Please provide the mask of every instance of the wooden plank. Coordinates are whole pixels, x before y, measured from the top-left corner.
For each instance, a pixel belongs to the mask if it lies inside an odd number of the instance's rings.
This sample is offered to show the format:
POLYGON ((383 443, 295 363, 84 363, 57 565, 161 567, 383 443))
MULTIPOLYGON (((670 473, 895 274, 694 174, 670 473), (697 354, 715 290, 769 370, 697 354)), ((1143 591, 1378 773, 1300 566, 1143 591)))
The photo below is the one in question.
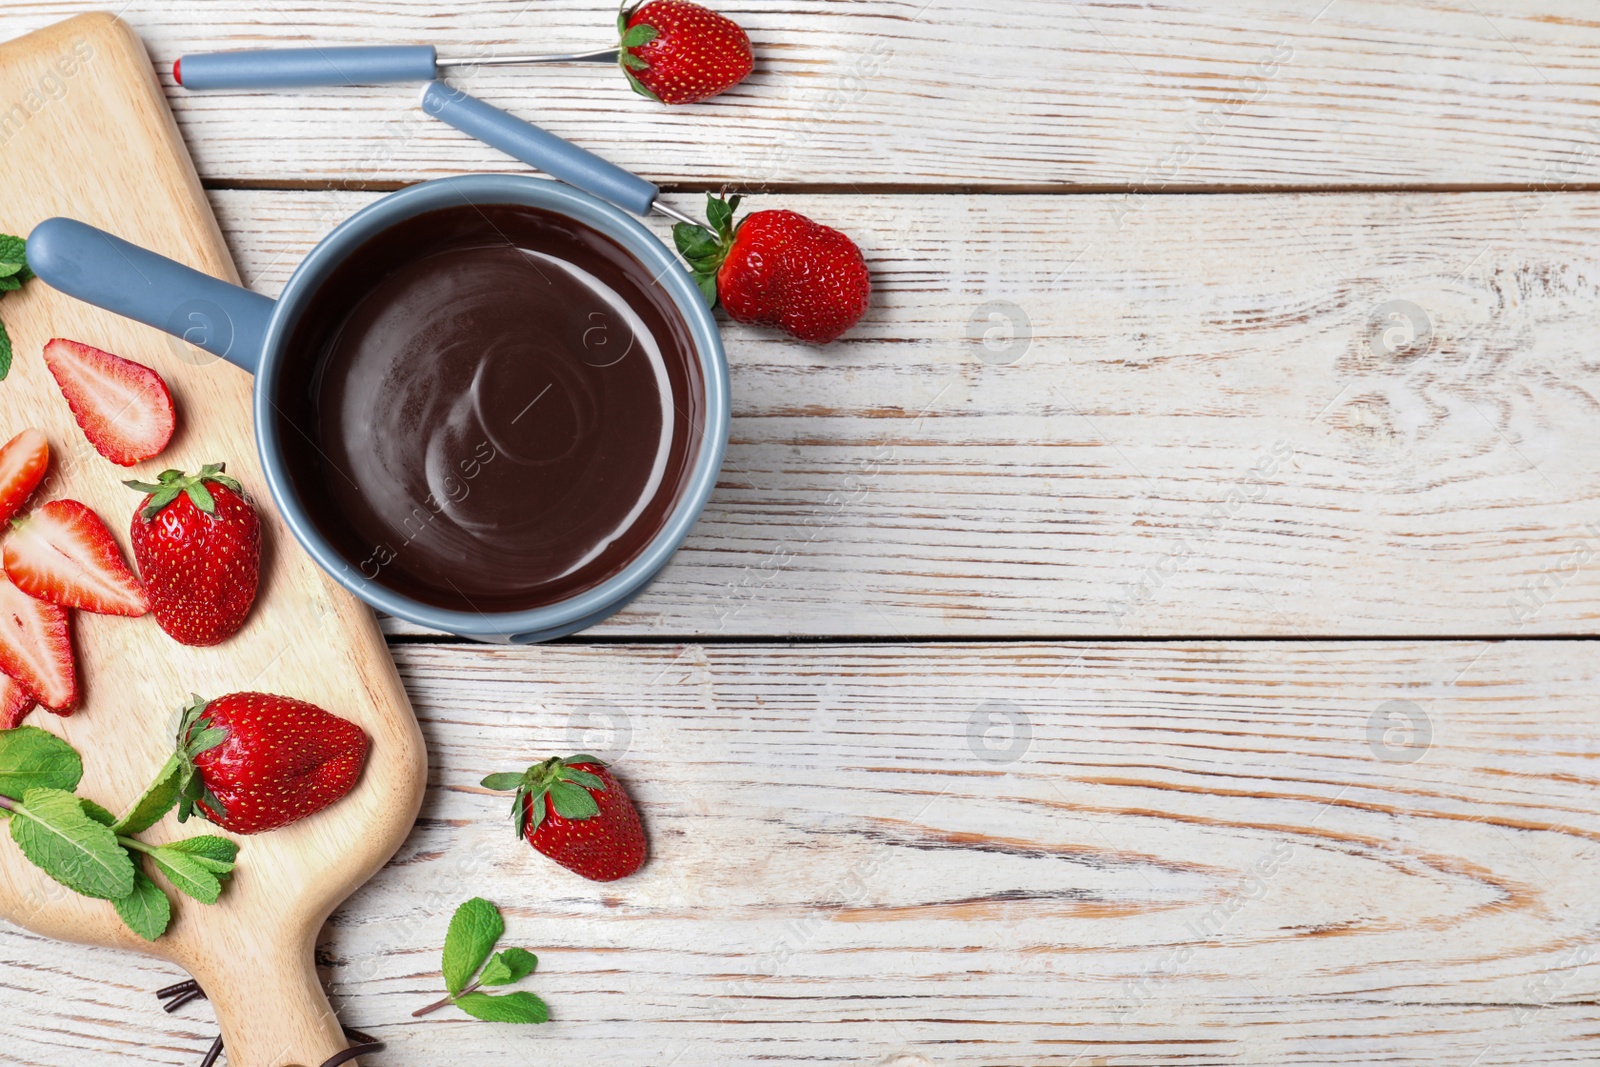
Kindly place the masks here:
MULTIPOLYGON (((1597 644, 1533 642, 972 645, 401 647, 396 652, 435 761, 422 819, 401 855, 333 919, 320 941, 324 976, 345 1019, 390 1040, 385 1064, 439 1064, 470 1042, 476 1063, 597 1062, 625 1065, 800 1062, 913 1065, 1259 1063, 1589 1063, 1600 1054, 1593 1023, 1600 821, 1595 802, 1597 644), (639 876, 603 887, 581 881, 513 841, 478 778, 557 751, 590 746, 613 756, 647 818, 653 857, 639 876), (452 907, 476 892, 507 906, 510 939, 538 950, 544 963, 528 985, 549 1000, 556 1021, 532 1033, 408 1015, 436 994, 439 944, 452 907)), ((55 1066, 66 1052, 118 1053, 132 1063, 191 1063, 208 1035, 203 1008, 169 1020, 147 995, 172 972, 105 952, 49 947, 7 930, 0 1009, 9 1063, 55 1066)))
MULTIPOLYGON (((1555 634, 1596 629, 1600 430, 1591 368, 1600 244, 1600 195, 1583 193, 1534 204, 1520 194, 1169 196, 1151 198, 1131 217, 1101 196, 771 196, 755 206, 790 205, 847 229, 863 244, 876 275, 876 306, 848 341, 821 351, 728 324, 735 416, 728 465, 708 512, 673 565, 642 598, 596 633, 698 635, 1218 635, 1555 634), (1005 316, 1021 314, 1032 337, 1010 340, 1005 316), (1418 318, 1426 342, 1407 348, 1407 312, 1418 318)), ((315 239, 375 194, 220 191, 211 195, 243 273, 259 289, 273 293, 315 239)))
MULTIPOLYGON (((462 86, 660 181, 701 183, 861 183, 1162 189, 1222 186, 1600 183, 1595 105, 1600 102, 1600 26, 1583 0, 1289 0, 1248 0, 1222 5, 1193 0, 1140 4, 1011 0, 999 18, 992 6, 945 0, 792 0, 720 0, 716 5, 746 26, 758 47, 758 73, 721 102, 669 111, 632 95, 612 68, 478 68, 454 76, 462 86)), ((419 115, 411 86, 324 90, 283 94, 190 94, 170 84, 170 63, 183 52, 267 46, 433 43, 462 56, 605 47, 611 7, 588 0, 486 0, 442 14, 433 0, 266 6, 244 0, 134 0, 121 10, 150 43, 204 177, 228 181, 395 181, 501 165, 502 157, 419 115)), ((34 0, 0 13, 0 39, 97 5, 99 0, 34 0)))

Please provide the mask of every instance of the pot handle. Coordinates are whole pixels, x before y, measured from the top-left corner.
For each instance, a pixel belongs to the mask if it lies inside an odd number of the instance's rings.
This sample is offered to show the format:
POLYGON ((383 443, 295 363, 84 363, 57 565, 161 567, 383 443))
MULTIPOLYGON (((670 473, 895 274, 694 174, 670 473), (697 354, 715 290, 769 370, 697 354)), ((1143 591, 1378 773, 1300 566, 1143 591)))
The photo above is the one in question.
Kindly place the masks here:
POLYGON ((440 81, 433 81, 422 91, 421 106, 424 111, 475 138, 566 183, 593 194, 641 217, 650 213, 660 191, 656 185, 568 141, 440 81))
POLYGON ((168 333, 252 373, 256 371, 275 301, 215 278, 78 221, 59 217, 40 222, 27 238, 26 253, 30 268, 52 288, 85 302, 168 333))

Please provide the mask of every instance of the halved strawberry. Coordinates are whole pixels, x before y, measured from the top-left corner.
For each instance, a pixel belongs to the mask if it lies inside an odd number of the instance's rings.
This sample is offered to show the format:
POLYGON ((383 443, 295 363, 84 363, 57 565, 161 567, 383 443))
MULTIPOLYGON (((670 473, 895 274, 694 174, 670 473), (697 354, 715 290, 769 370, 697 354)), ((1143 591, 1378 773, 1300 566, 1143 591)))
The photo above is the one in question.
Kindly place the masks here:
POLYGON ((38 600, 21 591, 8 579, 0 574, 0 670, 25 686, 39 703, 57 715, 70 715, 78 697, 67 612, 65 608, 38 600))
POLYGON ((25 594, 54 604, 104 614, 138 617, 150 610, 147 595, 124 563, 117 546, 105 524, 90 508, 78 501, 67 499, 47 502, 15 522, 3 545, 3 564, 6 575, 25 594))
POLYGON ((10 518, 23 505, 42 479, 49 462, 49 449, 44 435, 37 430, 29 428, 16 435, 0 450, 0 524, 10 518))
POLYGON ((7 675, 0 673, 0 730, 7 730, 16 728, 37 703, 27 688, 7 675))
POLYGON ((167 385, 156 372, 140 364, 78 342, 56 338, 44 347, 44 358, 87 439, 102 456, 119 465, 130 466, 162 452, 175 430, 175 409, 167 385))

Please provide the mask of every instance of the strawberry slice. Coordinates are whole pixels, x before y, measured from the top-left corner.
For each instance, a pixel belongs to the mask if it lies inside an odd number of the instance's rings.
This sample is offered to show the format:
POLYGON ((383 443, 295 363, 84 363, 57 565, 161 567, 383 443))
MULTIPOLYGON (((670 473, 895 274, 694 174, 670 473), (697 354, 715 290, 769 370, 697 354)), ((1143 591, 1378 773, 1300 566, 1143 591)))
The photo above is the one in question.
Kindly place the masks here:
POLYGON ((66 609, 28 596, 0 574, 0 670, 25 686, 40 704, 58 715, 69 715, 79 699, 66 609))
POLYGON ((167 385, 156 372, 140 364, 78 342, 56 338, 44 347, 44 358, 87 439, 102 456, 116 464, 129 466, 157 455, 164 449, 175 429, 175 409, 167 385))
POLYGON ((7 675, 0 673, 0 730, 14 729, 18 726, 35 705, 35 700, 27 688, 7 675))
POLYGON ((47 502, 16 522, 3 544, 3 569, 13 584, 27 595, 57 605, 104 614, 138 617, 150 610, 147 595, 127 567, 107 527, 93 511, 81 502, 66 499, 47 502))
POLYGON ((42 432, 29 428, 16 435, 0 451, 0 524, 11 518, 26 501, 40 482, 48 466, 49 460, 48 444, 42 432))

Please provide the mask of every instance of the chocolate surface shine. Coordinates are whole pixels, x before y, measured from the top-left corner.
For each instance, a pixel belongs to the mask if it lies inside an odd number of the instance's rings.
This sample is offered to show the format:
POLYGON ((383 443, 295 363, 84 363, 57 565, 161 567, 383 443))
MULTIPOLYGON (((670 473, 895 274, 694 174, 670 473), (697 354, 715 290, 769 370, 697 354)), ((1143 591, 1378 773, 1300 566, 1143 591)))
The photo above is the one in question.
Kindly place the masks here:
POLYGON ((313 521, 353 567, 395 591, 434 606, 489 613, 541 607, 592 587, 618 572, 650 542, 672 510, 699 443, 702 391, 687 329, 670 300, 635 259, 607 236, 558 215, 526 207, 465 205, 402 222, 356 252, 322 285, 297 326, 291 347, 300 366, 284 376, 279 423, 299 492, 313 521))

